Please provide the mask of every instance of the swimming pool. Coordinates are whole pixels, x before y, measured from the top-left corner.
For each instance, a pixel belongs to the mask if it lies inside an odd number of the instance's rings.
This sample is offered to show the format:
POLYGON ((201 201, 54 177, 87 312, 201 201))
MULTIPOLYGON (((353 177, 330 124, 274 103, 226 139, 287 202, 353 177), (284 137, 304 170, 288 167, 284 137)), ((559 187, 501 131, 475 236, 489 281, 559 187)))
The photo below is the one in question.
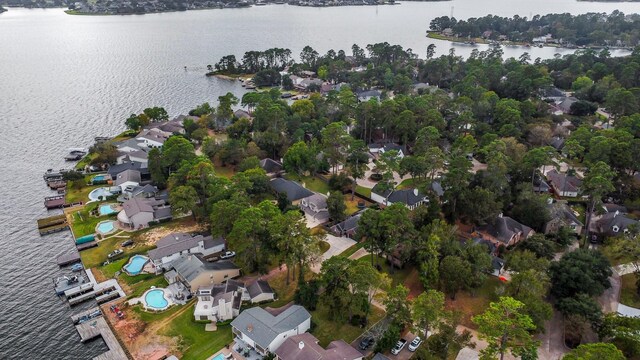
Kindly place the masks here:
POLYGON ((114 221, 104 221, 99 223, 96 227, 96 231, 101 234, 108 234, 115 231, 114 221))
POLYGON ((165 294, 164 290, 160 289, 154 289, 147 292, 144 298, 145 303, 147 308, 150 308, 156 310, 163 310, 167 308, 169 303, 167 299, 165 298, 165 294))
POLYGON ((124 267, 124 270, 130 275, 138 275, 142 270, 149 259, 147 257, 139 255, 134 255, 124 267))
POLYGON ((217 355, 210 360, 221 360, 225 359, 225 358, 223 354, 219 354, 217 355))
POLYGON ((114 204, 102 204, 104 205, 100 205, 98 209, 99 211, 100 216, 108 215, 113 214, 117 212, 114 208, 115 207, 114 204))
POLYGON ((110 177, 106 175, 97 175, 93 177, 92 182, 100 182, 105 181, 110 179, 110 177))
POLYGON ((108 197, 113 195, 109 189, 108 187, 101 187, 91 191, 88 196, 91 201, 97 201, 108 197))

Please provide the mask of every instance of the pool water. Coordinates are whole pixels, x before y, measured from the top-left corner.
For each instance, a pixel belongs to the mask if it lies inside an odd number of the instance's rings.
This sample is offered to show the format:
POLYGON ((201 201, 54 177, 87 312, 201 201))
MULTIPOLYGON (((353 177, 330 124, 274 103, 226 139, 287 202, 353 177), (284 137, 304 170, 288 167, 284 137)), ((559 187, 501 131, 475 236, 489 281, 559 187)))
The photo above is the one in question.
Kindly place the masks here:
POLYGON ((102 234, 107 234, 115 230, 114 223, 113 221, 106 221, 98 224, 96 230, 102 234))
POLYGON ((164 291, 160 289, 156 289, 147 292, 145 296, 145 302, 148 307, 156 309, 163 309, 167 307, 169 302, 165 299, 164 295, 164 291))
POLYGON ((109 190, 109 188, 105 187, 101 187, 91 191, 89 194, 89 199, 92 201, 97 201, 102 199, 103 198, 108 197, 113 195, 109 190))
POLYGON ((102 181, 106 180, 106 177, 103 175, 98 175, 93 178, 93 181, 102 181))
POLYGON ((99 213, 101 216, 108 215, 116 213, 116 211, 113 207, 112 204, 105 204, 99 206, 99 213))
POLYGON ((217 355, 210 360, 222 360, 224 359, 224 355, 223 354, 219 354, 217 355))
POLYGON ((130 274, 131 275, 138 275, 142 270, 144 266, 147 262, 148 258, 145 257, 140 255, 135 255, 130 259, 128 264, 124 267, 126 272, 130 274))

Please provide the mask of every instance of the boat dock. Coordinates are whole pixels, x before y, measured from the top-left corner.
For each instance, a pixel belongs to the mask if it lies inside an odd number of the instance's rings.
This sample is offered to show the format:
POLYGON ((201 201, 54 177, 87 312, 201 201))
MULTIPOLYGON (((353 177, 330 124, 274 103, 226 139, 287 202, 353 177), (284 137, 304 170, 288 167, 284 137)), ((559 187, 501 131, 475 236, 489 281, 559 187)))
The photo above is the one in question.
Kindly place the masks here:
POLYGON ((80 254, 76 251, 68 254, 64 254, 56 258, 56 261, 59 266, 64 266, 79 262, 81 261, 80 254))
POLYGON ((65 292, 75 288, 77 288, 83 285, 87 285, 88 281, 83 275, 79 274, 68 274, 54 279, 54 286, 56 294, 60 296, 65 294, 65 292))
POLYGON ((67 222, 67 217, 64 214, 38 219, 37 224, 40 235, 45 235, 69 229, 69 225, 67 222))
POLYGON ((93 358, 95 360, 119 360, 130 359, 114 334, 99 308, 94 308, 70 317, 74 323, 81 340, 83 343, 98 337, 102 337, 109 350, 106 352, 93 358))
POLYGON ((94 247, 97 247, 98 245, 99 244, 95 241, 91 241, 86 243, 76 245, 77 250, 80 251, 94 247))
POLYGON ((70 207, 81 205, 83 205, 82 201, 70 203, 66 203, 65 200, 65 196, 66 195, 62 194, 61 195, 57 195, 48 197, 45 197, 44 204, 47 209, 65 208, 70 207))
POLYGON ((55 190, 66 187, 66 181, 60 180, 55 180, 53 181, 49 181, 48 180, 47 185, 50 189, 55 190))
POLYGON ((116 279, 110 279, 98 284, 90 269, 86 269, 86 273, 89 280, 88 282, 64 291, 64 295, 71 306, 75 305, 93 298, 100 304, 114 299, 126 296, 116 279))

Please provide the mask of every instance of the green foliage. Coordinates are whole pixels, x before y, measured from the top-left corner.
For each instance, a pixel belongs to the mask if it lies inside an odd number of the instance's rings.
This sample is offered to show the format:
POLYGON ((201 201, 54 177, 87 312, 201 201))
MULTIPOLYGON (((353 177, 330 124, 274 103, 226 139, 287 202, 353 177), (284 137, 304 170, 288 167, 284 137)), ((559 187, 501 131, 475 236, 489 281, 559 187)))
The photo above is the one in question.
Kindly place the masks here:
POLYGON ((298 304, 305 307, 308 311, 315 311, 319 298, 318 294, 320 289, 320 283, 315 280, 305 282, 301 282, 298 287, 295 293, 294 301, 298 304))
POLYGON ((589 344, 583 344, 572 350, 563 357, 563 360, 599 360, 603 359, 614 360, 624 360, 625 357, 621 351, 617 349, 615 345, 603 343, 593 343, 589 344))
POLYGON ((346 205, 344 201, 344 195, 339 191, 332 191, 326 201, 329 214, 330 217, 335 223, 343 221, 346 217, 346 205))

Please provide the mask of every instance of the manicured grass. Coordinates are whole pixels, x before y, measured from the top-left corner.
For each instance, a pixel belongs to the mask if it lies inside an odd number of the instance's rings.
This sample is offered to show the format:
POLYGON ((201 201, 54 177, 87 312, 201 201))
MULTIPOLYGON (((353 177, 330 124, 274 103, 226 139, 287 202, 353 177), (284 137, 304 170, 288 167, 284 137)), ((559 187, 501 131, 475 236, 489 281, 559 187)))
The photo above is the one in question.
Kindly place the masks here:
POLYGON ((366 197, 369 198, 371 197, 371 189, 358 185, 356 187, 356 193, 366 197))
MULTIPOLYGON (((312 316, 312 320, 316 325, 312 332, 314 336, 318 339, 321 346, 325 347, 332 341, 341 339, 350 344, 366 330, 357 326, 353 326, 345 320, 345 324, 338 321, 329 319, 329 309, 319 302, 318 307, 315 311, 311 312, 312 316)), ((372 305, 368 320, 369 322, 369 326, 374 324, 384 317, 384 311, 372 305)))
POLYGON ((84 170, 85 166, 90 164, 92 160, 96 158, 97 157, 97 153, 90 153, 85 156, 76 164, 75 169, 82 170, 84 170))
MULTIPOLYGON (((107 255, 117 248, 121 248, 120 244, 126 239, 114 237, 100 242, 98 247, 91 248, 80 252, 81 257, 85 266, 88 268, 92 268, 97 267, 107 260, 107 255)), ((128 260, 131 255, 147 253, 146 252, 153 247, 141 243, 134 240, 135 246, 123 248, 124 252, 121 258, 128 260)), ((108 264, 111 265, 115 268, 118 265, 108 264)), ((111 269, 114 273, 116 270, 111 269)))
POLYGON ((636 287, 636 278, 635 274, 629 274, 621 276, 621 284, 620 303, 631 307, 640 308, 640 297, 637 292, 636 287))
POLYGON ((608 259, 612 266, 615 266, 628 263, 633 260, 623 256, 619 256, 618 254, 614 253, 612 245, 607 240, 604 245, 600 247, 600 250, 603 255, 608 259))
POLYGON ((192 302, 187 309, 175 318, 166 326, 160 330, 160 334, 179 338, 178 346, 182 354, 181 359, 186 360, 192 359, 197 360, 205 359, 221 349, 232 341, 233 337, 230 325, 219 325, 216 332, 205 332, 205 324, 194 320, 193 311, 196 302, 192 302))
POLYGON ((364 246, 364 243, 360 242, 362 243, 357 243, 350 247, 340 254, 338 256, 344 257, 347 258, 353 254, 357 251, 364 246))
POLYGON ((479 289, 475 290, 475 294, 465 291, 458 292, 455 300, 451 300, 449 296, 446 297, 446 309, 458 311, 462 313, 461 324, 462 325, 475 329, 476 325, 471 321, 471 317, 483 313, 488 307, 490 302, 498 300, 498 296, 496 290, 502 286, 502 284, 495 276, 489 276, 483 285, 479 289))
POLYGON ((67 191, 65 197, 66 202, 71 203, 81 201, 85 203, 89 201, 89 197, 88 196, 91 191, 97 188, 107 186, 109 185, 86 185, 86 184, 80 188, 74 188, 73 185, 67 185, 67 191))
POLYGON ((305 187, 310 190, 316 192, 326 195, 330 190, 329 185, 320 179, 314 176, 298 176, 295 174, 287 174, 285 177, 286 179, 291 180, 298 182, 305 187))
POLYGON ((387 263, 386 259, 377 255, 369 254, 357 260, 357 261, 362 262, 366 262, 370 264, 374 256, 375 266, 377 265, 381 266, 381 271, 389 275, 392 280, 392 286, 394 286, 405 283, 411 272, 411 266, 406 266, 402 269, 392 269, 390 265, 387 263))
POLYGON ((320 241, 319 246, 321 254, 322 253, 324 253, 329 250, 330 246, 330 244, 328 242, 324 241, 320 241))
POLYGON ((90 212, 96 208, 100 204, 96 203, 91 203, 80 210, 76 209, 70 210, 71 220, 71 226, 73 233, 77 238, 85 235, 94 234, 95 232, 95 228, 99 222, 106 220, 110 218, 115 218, 116 214, 105 216, 97 217, 90 215, 90 212))
POLYGON ((145 274, 137 275, 133 277, 129 276, 125 274, 121 274, 119 279, 123 278, 125 283, 133 282, 130 286, 131 292, 128 296, 132 298, 135 297, 140 297, 144 292, 148 290, 152 287, 161 288, 167 287, 169 285, 163 275, 145 274))
POLYGON ((165 311, 159 312, 149 312, 144 310, 141 305, 136 305, 132 307, 131 306, 131 310, 136 313, 140 320, 148 324, 154 322, 160 321, 169 317, 174 314, 179 310, 183 308, 183 306, 173 306, 165 311))

